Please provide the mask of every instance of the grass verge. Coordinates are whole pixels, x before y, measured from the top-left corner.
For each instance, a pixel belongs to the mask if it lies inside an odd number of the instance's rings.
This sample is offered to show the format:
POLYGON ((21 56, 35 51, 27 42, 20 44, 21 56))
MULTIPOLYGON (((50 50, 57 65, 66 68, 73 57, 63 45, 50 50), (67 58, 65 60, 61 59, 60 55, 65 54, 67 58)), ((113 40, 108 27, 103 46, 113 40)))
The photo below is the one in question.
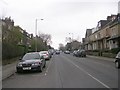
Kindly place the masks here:
POLYGON ((10 64, 18 60, 19 60, 20 57, 14 57, 16 58, 2 60, 2 64, 3 66, 6 65, 10 64))

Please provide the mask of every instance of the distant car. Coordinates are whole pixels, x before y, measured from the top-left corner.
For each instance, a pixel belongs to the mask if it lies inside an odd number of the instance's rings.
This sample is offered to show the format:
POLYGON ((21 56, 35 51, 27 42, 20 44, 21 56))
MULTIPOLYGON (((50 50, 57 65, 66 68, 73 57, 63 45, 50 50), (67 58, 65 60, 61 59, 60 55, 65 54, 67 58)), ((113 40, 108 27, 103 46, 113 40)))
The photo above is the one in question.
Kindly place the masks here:
POLYGON ((24 58, 20 59, 20 62, 16 65, 16 69, 17 73, 20 73, 24 71, 36 71, 34 70, 42 72, 44 67, 46 66, 46 62, 42 55, 39 54, 39 52, 33 52, 31 53, 27 53, 22 57, 24 58))
POLYGON ((54 53, 54 49, 49 49, 48 51, 52 56, 54 53))
POLYGON ((80 51, 79 49, 76 53, 76 56, 79 57, 86 57, 86 51, 82 49, 80 51))
POLYGON ((120 68, 120 52, 118 52, 118 53, 115 60, 115 66, 116 68, 120 68))
POLYGON ((65 54, 70 54, 70 51, 66 50, 68 51, 64 51, 65 54))
POLYGON ((50 60, 52 56, 51 55, 48 51, 40 51, 40 55, 41 54, 44 56, 45 60, 50 60))
POLYGON ((57 49, 55 53, 57 54, 60 54, 60 51, 58 50, 57 49))

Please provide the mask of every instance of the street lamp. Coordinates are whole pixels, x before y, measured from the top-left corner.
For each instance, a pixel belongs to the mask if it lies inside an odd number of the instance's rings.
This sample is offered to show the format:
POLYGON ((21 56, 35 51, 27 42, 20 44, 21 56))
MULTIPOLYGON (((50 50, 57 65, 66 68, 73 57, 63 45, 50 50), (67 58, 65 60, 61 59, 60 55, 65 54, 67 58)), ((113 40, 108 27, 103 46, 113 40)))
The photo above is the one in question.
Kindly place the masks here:
POLYGON ((45 20, 43 19, 36 19, 35 22, 35 29, 36 41, 36 53, 37 51, 37 21, 40 20, 45 20))
POLYGON ((73 37, 73 33, 68 33, 71 34, 72 34, 71 38, 71 42, 73 42, 73 37))

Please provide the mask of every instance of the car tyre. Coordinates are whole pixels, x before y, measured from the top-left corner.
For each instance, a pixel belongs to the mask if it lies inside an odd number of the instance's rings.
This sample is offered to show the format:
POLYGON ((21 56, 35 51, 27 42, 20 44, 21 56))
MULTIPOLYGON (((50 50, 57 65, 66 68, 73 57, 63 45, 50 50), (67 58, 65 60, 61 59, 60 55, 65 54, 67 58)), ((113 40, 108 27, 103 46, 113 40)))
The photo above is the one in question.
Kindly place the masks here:
POLYGON ((46 66, 46 61, 43 67, 44 69, 46 66))
POLYGON ((42 72, 43 71, 43 67, 41 66, 40 65, 39 72, 42 72))
POLYGON ((115 65, 116 68, 120 68, 120 65, 118 61, 117 62, 116 60, 115 65))
POLYGON ((18 70, 17 69, 17 73, 22 73, 22 71, 18 70))
POLYGON ((86 55, 83 56, 86 57, 86 55))

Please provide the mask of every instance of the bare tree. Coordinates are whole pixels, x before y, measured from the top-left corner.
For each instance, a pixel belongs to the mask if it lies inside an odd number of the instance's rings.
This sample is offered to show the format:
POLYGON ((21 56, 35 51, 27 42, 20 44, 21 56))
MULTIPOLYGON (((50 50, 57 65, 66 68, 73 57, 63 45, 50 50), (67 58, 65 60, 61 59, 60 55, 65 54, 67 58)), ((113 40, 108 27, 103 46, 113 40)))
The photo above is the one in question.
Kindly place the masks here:
POLYGON ((72 42, 72 38, 70 37, 66 37, 65 39, 65 43, 66 41, 68 43, 69 41, 69 43, 72 42))
POLYGON ((50 34, 40 33, 39 34, 39 38, 40 36, 43 40, 43 41, 47 43, 47 45, 50 45, 52 43, 51 39, 51 35, 50 34))
POLYGON ((65 50, 65 46, 61 43, 59 45, 59 50, 65 51, 63 50, 65 50))

